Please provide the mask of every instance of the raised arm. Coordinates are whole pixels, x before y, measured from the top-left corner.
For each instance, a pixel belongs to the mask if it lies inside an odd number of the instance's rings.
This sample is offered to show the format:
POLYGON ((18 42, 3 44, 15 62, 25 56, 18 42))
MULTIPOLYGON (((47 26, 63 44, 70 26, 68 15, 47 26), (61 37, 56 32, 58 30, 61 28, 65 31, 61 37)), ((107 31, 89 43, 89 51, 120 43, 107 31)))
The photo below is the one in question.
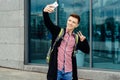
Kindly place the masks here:
POLYGON ((54 7, 52 4, 50 4, 46 6, 43 10, 43 16, 45 25, 53 35, 55 31, 58 31, 58 27, 52 22, 49 16, 49 13, 53 13, 55 8, 54 7))

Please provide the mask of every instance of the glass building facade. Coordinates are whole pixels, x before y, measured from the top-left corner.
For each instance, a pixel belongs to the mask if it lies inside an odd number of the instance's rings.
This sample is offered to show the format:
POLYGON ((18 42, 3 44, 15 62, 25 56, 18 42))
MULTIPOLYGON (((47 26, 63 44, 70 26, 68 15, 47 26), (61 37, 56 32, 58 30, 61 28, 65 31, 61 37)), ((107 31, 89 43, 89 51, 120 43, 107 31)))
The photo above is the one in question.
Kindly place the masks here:
MULTIPOLYGON (((78 67, 88 68, 92 68, 114 70, 120 70, 120 17, 120 0, 63 0, 56 0, 57 1, 59 5, 57 9, 56 9, 54 13, 50 14, 50 16, 53 22, 61 27, 66 27, 66 21, 68 17, 71 13, 77 13, 81 17, 81 21, 79 27, 74 31, 78 31, 79 30, 85 35, 89 42, 91 48, 89 56, 79 51, 79 54, 75 55, 77 56, 77 59, 78 67)), ((29 45, 29 59, 29 63, 32 63, 46 65, 46 55, 51 43, 51 35, 44 24, 42 12, 43 8, 48 4, 50 4, 54 2, 55 0, 30 0, 30 5, 29 3, 30 8, 29 13, 30 11, 29 19, 30 17, 28 31, 29 35, 28 36, 29 42, 28 47, 29 45)))

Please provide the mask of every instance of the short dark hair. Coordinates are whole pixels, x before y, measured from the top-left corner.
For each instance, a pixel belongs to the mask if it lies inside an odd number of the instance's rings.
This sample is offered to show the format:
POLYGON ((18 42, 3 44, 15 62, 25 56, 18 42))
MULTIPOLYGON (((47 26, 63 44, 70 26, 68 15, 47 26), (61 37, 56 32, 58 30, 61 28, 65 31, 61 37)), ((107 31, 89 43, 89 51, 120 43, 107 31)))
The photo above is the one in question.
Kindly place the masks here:
POLYGON ((71 16, 78 19, 78 23, 80 23, 80 16, 74 13, 70 14, 70 16, 71 16))

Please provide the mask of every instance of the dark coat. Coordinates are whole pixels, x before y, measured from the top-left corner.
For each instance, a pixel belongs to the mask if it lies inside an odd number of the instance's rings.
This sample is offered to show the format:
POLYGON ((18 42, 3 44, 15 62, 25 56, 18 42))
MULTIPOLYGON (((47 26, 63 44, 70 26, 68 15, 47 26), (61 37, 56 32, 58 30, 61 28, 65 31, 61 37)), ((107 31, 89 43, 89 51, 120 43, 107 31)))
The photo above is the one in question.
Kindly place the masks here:
MULTIPOLYGON (((60 46, 62 39, 60 39, 56 44, 52 53, 51 54, 49 63, 49 67, 47 75, 47 80, 57 80, 57 62, 58 48, 60 46)), ((54 42, 59 33, 61 28, 53 24, 53 23, 50 18, 48 13, 44 12, 43 11, 44 22, 46 26, 51 33, 52 35, 52 46, 54 42)), ((78 43, 76 49, 78 49, 84 52, 85 53, 89 53, 90 47, 89 49, 89 45, 86 39, 82 42, 81 42, 79 38, 78 43)), ((77 73, 77 67, 76 60, 76 56, 72 55, 72 68, 73 72, 72 70, 73 74, 73 80, 78 80, 77 73)), ((64 33, 65 31, 67 29, 64 29, 64 33)), ((74 54, 74 50, 73 53, 71 54, 74 54)))

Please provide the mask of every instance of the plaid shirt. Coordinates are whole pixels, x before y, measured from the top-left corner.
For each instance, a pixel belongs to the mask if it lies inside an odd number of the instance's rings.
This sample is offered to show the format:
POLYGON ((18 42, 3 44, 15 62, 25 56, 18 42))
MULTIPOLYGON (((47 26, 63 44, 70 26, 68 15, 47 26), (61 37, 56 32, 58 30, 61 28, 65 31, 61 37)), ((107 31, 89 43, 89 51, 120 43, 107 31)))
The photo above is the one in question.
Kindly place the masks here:
POLYGON ((61 43, 61 44, 58 48, 58 70, 60 70, 61 71, 64 67, 65 72, 71 72, 72 70, 72 58, 71 60, 73 50, 75 43, 75 42, 74 34, 71 34, 71 35, 66 31, 65 35, 61 43))

